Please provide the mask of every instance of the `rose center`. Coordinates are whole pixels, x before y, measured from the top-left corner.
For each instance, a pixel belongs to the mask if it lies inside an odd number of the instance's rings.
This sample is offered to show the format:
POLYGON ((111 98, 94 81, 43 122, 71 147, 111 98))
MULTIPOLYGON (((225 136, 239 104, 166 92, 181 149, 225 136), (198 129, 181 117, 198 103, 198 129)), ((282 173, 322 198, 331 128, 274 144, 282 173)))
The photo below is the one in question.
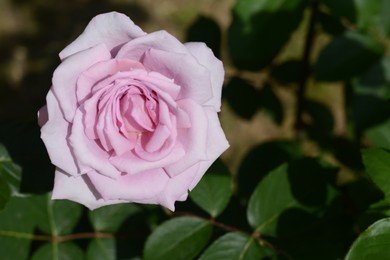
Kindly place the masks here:
POLYGON ((146 132, 153 132, 156 126, 157 122, 157 102, 155 98, 155 94, 146 91, 138 87, 134 86, 130 86, 128 91, 120 98, 120 113, 123 119, 124 132, 122 133, 126 136, 133 135, 141 135, 146 132))

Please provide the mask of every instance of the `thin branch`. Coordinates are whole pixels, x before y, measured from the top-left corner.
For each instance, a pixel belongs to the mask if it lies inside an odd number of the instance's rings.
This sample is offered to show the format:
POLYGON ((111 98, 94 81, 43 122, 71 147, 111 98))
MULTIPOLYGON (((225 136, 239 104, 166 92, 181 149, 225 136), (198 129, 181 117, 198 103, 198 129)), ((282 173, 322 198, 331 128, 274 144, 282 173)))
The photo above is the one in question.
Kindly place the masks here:
POLYGON ((114 236, 114 235, 110 233, 96 232, 89 232, 87 233, 77 233, 68 235, 53 237, 52 239, 53 241, 62 242, 68 241, 81 239, 98 238, 113 238, 114 236))
POLYGON ((219 222, 212 218, 213 219, 209 219, 210 223, 226 231, 231 232, 238 232, 247 233, 235 227, 219 222))

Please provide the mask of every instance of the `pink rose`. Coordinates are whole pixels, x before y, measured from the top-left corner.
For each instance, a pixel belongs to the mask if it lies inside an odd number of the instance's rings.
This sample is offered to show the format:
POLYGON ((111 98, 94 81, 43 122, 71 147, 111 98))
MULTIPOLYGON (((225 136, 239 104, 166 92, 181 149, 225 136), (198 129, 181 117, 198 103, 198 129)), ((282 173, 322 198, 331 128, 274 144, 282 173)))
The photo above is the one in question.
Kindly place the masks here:
POLYGON ((148 34, 144 32, 123 14, 113 12, 99 15, 92 19, 83 33, 60 53, 61 63, 54 72, 51 88, 47 95, 47 104, 39 111, 39 122, 41 126, 41 137, 45 144, 52 162, 56 167, 53 199, 69 199, 85 205, 91 209, 110 204, 129 202, 160 204, 174 211, 174 202, 186 200, 189 190, 193 189, 208 168, 229 146, 219 122, 217 114, 220 110, 221 100, 221 91, 224 75, 223 65, 204 43, 182 43, 165 31, 159 31, 148 34))

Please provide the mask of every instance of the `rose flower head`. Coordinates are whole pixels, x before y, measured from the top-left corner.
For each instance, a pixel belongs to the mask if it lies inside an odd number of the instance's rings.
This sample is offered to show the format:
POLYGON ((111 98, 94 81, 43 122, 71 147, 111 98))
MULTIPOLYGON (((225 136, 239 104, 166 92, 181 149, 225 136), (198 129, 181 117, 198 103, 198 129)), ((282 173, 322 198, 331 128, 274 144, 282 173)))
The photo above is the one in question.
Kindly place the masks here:
POLYGON ((80 36, 60 52, 61 63, 54 72, 51 87, 46 98, 46 105, 38 112, 38 120, 41 127, 41 135, 52 162, 56 167, 52 198, 72 200, 93 209, 106 205, 129 202, 159 204, 173 211, 175 201, 185 201, 189 191, 193 189, 209 167, 229 146, 217 116, 221 105, 221 92, 224 76, 223 65, 204 43, 192 42, 183 44, 164 30, 146 34, 126 16, 115 11, 94 17, 80 36))

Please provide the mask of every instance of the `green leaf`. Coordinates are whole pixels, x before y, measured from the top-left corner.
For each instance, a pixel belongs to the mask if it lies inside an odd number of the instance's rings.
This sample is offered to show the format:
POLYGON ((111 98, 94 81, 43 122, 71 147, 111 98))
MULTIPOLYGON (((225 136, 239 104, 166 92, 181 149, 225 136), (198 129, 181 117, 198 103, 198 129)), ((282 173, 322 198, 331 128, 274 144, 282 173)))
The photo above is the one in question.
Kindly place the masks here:
POLYGON ((364 213, 359 216, 357 220, 355 225, 358 229, 359 230, 364 230, 366 229, 375 222, 381 219, 390 217, 390 203, 386 200, 382 200, 378 202, 371 205, 370 206, 364 213))
POLYGON ((272 171, 260 182, 250 199, 247 212, 248 221, 251 226, 258 231, 267 234, 275 233, 274 229, 278 218, 284 210, 292 207, 299 206, 299 204, 292 195, 287 175, 288 165, 284 164, 272 171))
POLYGON ((273 66, 271 73, 271 77, 276 80, 282 84, 291 84, 298 83, 299 81, 301 62, 300 60, 292 59, 290 60, 284 61, 283 63, 273 66))
POLYGON ((385 121, 390 117, 390 108, 389 104, 390 94, 390 62, 389 58, 384 57, 375 63, 362 74, 355 78, 350 83, 349 92, 347 97, 348 103, 351 105, 352 119, 355 125, 355 128, 358 134, 362 133, 367 129, 371 128, 383 123, 385 121))
POLYGON ((136 214, 140 212, 140 208, 135 204, 130 204, 121 204, 111 205, 99 208, 89 212, 89 218, 92 225, 96 231, 113 232, 117 231, 117 230, 126 219, 130 216, 136 214))
POLYGON ((375 32, 379 33, 384 36, 390 36, 390 19, 389 15, 390 9, 390 2, 387 0, 374 0, 376 1, 368 0, 355 0, 356 5, 357 9, 357 14, 358 18, 357 23, 359 28, 365 30, 369 31, 373 30, 375 32))
POLYGON ((71 201, 63 200, 52 200, 49 194, 44 194, 46 195, 36 196, 32 199, 33 203, 31 206, 31 214, 37 222, 39 229, 43 232, 49 235, 55 236, 68 234, 72 232, 78 221, 81 216, 82 210, 82 206, 79 204, 71 201))
MULTIPOLYGON (((320 11, 318 14, 318 22, 320 23, 323 30, 324 31, 329 34, 336 36, 341 34, 345 31, 345 27, 344 26, 341 22, 339 18, 333 15, 326 13, 320 11)), ((339 2, 340 4, 340 1, 336 1, 339 2)))
POLYGON ((246 234, 238 232, 228 233, 214 241, 212 245, 206 249, 199 259, 200 260, 234 260, 238 259, 243 260, 261 259, 267 257, 268 255, 267 249, 261 246, 258 241, 251 237, 246 234))
POLYGON ((320 140, 323 136, 330 136, 333 134, 334 124, 334 120, 332 112, 331 113, 330 108, 320 102, 312 100, 305 100, 306 111, 310 116, 310 122, 307 127, 309 133, 314 140, 317 136, 320 140))
POLYGON ((33 237, 34 221, 30 214, 30 208, 31 202, 30 198, 11 197, 4 210, 0 211, 0 250, 2 259, 16 259, 20 260, 27 259, 29 251, 31 240, 33 237))
POLYGON ((86 254, 86 259, 89 260, 115 260, 116 258, 116 253, 115 240, 112 238, 96 238, 91 241, 88 246, 86 254))
POLYGON ((144 249, 144 260, 161 259, 189 260, 195 258, 207 244, 212 234, 212 226, 210 222, 196 217, 179 217, 170 220, 157 227, 147 240, 144 249))
POLYGON ((253 117, 260 107, 261 94, 254 86, 245 80, 238 77, 233 77, 228 83, 224 89, 223 96, 227 101, 230 106, 236 114, 245 119, 249 120, 253 117), (246 102, 242 102, 243 99, 246 102))
POLYGON ((367 173, 376 185, 384 192, 386 201, 390 201, 390 153, 382 149, 378 148, 367 149, 362 151, 364 165, 365 165, 367 173))
POLYGON ((17 165, 13 163, 9 155, 4 146, 0 143, 0 209, 3 209, 7 202, 11 196, 20 195, 19 191, 21 179, 21 168, 17 165))
POLYGON ((69 242, 63 243, 52 242, 54 243, 47 243, 40 247, 33 255, 31 259, 32 260, 83 260, 84 258, 84 254, 82 250, 77 246, 73 243, 69 242))
POLYGON ((316 77, 318 80, 329 81, 335 81, 348 79, 362 72, 367 69, 377 61, 378 61, 383 54, 384 50, 383 46, 367 35, 349 31, 341 36, 336 38, 322 50, 318 58, 315 68, 316 77))
POLYGON ((364 231, 356 240, 353 244, 348 253, 345 259, 347 260, 374 259, 387 259, 390 254, 390 218, 386 218, 378 221, 373 224, 364 231))
POLYGON ((220 213, 221 214, 229 202, 232 192, 232 184, 231 177, 226 166, 219 161, 213 164, 197 185, 190 193, 190 198, 200 207, 207 212, 213 217, 217 217, 220 213))
POLYGON ((302 15, 306 5, 306 0, 266 0, 262 1, 254 0, 238 0, 233 9, 233 20, 228 32, 228 45, 231 59, 236 66, 243 69, 257 70, 265 67, 271 62, 287 42, 291 34, 297 27, 302 19, 302 15))
POLYGON ((381 148, 390 149, 390 120, 387 120, 387 121, 380 125, 374 127, 370 129, 366 132, 368 139, 376 146, 381 148))
POLYGON ((353 23, 356 19, 355 0, 341 0, 343 1, 337 0, 321 0, 321 2, 325 4, 331 11, 334 15, 341 16, 346 18, 353 23))
POLYGON ((333 169, 323 166, 313 158, 304 158, 287 164, 284 164, 269 173, 258 185, 256 189, 250 198, 247 212, 248 222, 255 230, 267 235, 276 235, 278 221, 283 212, 292 208, 301 208, 310 211, 323 207, 330 202, 332 198, 336 195, 329 186, 328 184, 335 177, 335 173, 333 169))
POLYGON ((270 119, 274 121, 275 123, 280 124, 282 123, 284 115, 283 112, 283 107, 281 102, 273 89, 270 85, 265 85, 261 90, 260 92, 261 98, 260 100, 262 109, 270 119))

